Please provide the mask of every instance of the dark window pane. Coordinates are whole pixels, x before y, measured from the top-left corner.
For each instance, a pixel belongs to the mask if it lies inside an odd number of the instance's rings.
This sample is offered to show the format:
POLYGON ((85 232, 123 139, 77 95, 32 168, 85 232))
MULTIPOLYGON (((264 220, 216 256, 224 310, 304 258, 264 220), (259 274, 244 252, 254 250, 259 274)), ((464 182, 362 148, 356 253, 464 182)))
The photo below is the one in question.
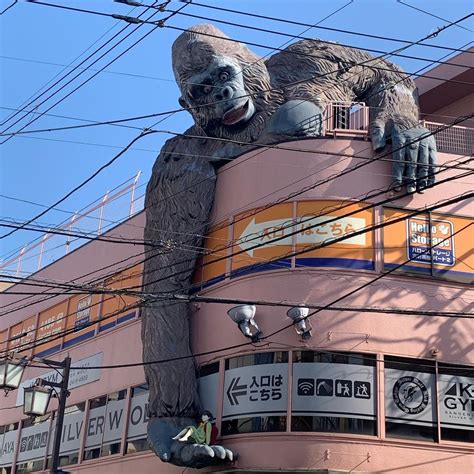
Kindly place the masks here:
POLYGON ((351 418, 316 416, 292 416, 292 431, 315 432, 333 432, 372 435, 376 435, 376 425, 374 420, 368 420, 351 418))
POLYGON ((251 417, 227 420, 222 422, 222 435, 227 435, 260 432, 282 432, 286 431, 286 417, 272 416, 266 417, 251 417))

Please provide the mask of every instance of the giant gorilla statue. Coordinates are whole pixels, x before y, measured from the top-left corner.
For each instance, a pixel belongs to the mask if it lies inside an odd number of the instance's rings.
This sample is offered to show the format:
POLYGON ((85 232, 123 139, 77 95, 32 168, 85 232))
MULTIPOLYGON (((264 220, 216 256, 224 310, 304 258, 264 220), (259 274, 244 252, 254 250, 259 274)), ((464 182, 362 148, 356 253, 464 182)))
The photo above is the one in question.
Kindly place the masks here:
MULTIPOLYGON (((370 106, 370 135, 374 150, 380 150, 390 141, 393 147, 393 177, 390 187, 396 192, 406 185, 408 192, 421 191, 432 184, 436 150, 434 138, 419 126, 415 84, 396 66, 385 60, 373 58, 363 51, 316 40, 301 40, 264 61, 242 44, 233 42, 213 25, 196 25, 180 35, 172 47, 173 70, 182 95, 178 102, 193 115, 195 124, 182 135, 167 141, 154 165, 146 196, 146 216, 145 241, 150 242, 169 242, 168 248, 148 247, 144 273, 144 292, 154 294, 186 293, 190 287, 195 260, 195 249, 200 247, 213 201, 217 165, 224 159, 230 159, 248 150, 252 143, 268 143, 321 135, 323 110, 328 101, 362 101, 370 106), (402 145, 414 141, 409 147, 402 145)), ((150 390, 148 437, 152 447, 162 460, 180 465, 200 467, 227 459, 232 455, 220 447, 183 443, 171 439, 186 426, 192 424, 200 409, 194 365, 190 350, 188 305, 184 302, 162 301, 145 305, 142 323, 143 357, 145 362, 179 358, 173 362, 144 365, 150 390)))

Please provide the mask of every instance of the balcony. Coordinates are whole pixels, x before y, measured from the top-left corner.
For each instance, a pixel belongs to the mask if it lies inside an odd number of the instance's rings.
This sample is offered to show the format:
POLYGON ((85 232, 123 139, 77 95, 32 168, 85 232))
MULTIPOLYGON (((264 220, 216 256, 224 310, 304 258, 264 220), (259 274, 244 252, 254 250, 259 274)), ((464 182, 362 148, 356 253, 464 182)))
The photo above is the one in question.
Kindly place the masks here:
MULTIPOLYGON (((369 107, 361 102, 331 102, 326 108, 323 119, 323 123, 324 135, 336 138, 361 137, 368 140, 369 112, 369 107)), ((474 129, 460 126, 453 126, 436 133, 436 140, 438 152, 463 155, 468 155, 472 153, 474 148, 474 129)), ((421 121, 420 125, 433 132, 447 125, 445 124, 425 121, 421 121)))

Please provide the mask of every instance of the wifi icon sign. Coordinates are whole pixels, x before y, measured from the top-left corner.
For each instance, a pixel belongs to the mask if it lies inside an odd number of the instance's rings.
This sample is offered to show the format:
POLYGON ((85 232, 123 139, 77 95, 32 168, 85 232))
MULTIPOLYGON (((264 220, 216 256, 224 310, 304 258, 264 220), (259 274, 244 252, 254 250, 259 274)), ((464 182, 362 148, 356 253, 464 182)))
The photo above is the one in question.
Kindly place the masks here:
POLYGON ((298 379, 297 390, 299 396, 314 396, 315 392, 315 383, 314 379, 308 378, 300 378, 302 379, 298 379))

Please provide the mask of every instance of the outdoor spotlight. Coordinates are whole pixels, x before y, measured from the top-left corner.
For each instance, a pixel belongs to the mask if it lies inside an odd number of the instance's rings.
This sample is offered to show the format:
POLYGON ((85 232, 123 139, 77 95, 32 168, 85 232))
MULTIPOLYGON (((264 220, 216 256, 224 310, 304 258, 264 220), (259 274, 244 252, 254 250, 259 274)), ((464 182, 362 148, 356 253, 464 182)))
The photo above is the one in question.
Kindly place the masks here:
POLYGON ((293 322, 297 334, 301 335, 304 340, 311 338, 311 331, 312 329, 306 319, 309 313, 309 308, 305 306, 298 306, 292 308, 288 310, 287 315, 293 322))
POLYGON ((25 415, 30 416, 42 416, 46 414, 51 396, 52 390, 48 388, 38 385, 33 385, 32 387, 24 388, 24 403, 23 410, 25 415))
POLYGON ((256 305, 241 305, 230 309, 227 313, 230 317, 238 326, 243 335, 249 338, 254 342, 256 342, 259 340, 262 333, 259 329, 256 323, 254 318, 256 311, 256 305), (251 326, 255 328, 253 333, 251 326))
POLYGON ((5 358, 0 360, 0 389, 4 389, 6 391, 12 390, 18 388, 22 378, 23 373, 25 368, 26 362, 25 360, 17 360, 9 358, 5 358))

